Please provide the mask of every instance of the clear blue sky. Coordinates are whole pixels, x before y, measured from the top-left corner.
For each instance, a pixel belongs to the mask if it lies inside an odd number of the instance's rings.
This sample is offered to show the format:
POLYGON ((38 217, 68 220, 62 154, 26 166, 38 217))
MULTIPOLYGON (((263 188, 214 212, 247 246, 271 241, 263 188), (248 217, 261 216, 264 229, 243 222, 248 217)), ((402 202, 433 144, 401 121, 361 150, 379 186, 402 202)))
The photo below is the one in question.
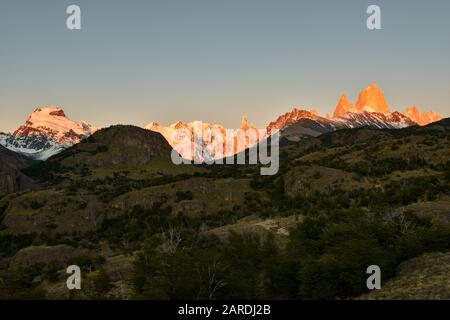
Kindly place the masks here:
POLYGON ((295 106, 316 107, 321 113, 332 112, 341 94, 346 93, 353 102, 359 91, 375 81, 385 93, 391 108, 402 110, 412 104, 450 116, 450 1, 380 0, 270 0, 131 0, 127 1, 109 0, 0 0, 0 131, 14 130, 37 105, 61 105, 68 115, 75 120, 83 119, 99 126, 120 123, 144 125, 154 119, 166 125, 179 120, 185 121, 200 120, 222 124, 236 129, 244 112, 250 121, 261 127, 295 106), (379 4, 382 9, 382 31, 368 31, 365 25, 368 4, 379 4), (76 4, 82 8, 82 31, 66 30, 66 6, 76 4))

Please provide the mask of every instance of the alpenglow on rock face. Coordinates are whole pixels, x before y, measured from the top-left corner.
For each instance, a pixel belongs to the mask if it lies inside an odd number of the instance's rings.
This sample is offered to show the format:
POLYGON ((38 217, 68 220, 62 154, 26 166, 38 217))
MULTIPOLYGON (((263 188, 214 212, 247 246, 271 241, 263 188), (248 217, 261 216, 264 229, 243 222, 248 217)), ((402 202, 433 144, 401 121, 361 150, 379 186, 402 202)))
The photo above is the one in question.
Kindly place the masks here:
POLYGON ((51 156, 58 153, 66 148, 78 143, 83 139, 94 133, 98 129, 82 121, 77 123, 67 118, 64 112, 60 107, 53 107, 37 108, 28 118, 25 123, 18 128, 13 134, 0 134, 0 144, 13 151, 24 155, 36 160, 45 160, 51 156))
POLYGON ((419 108, 409 108, 402 113, 397 111, 391 112, 388 104, 383 93, 376 84, 371 84, 359 94, 356 104, 351 103, 346 95, 342 95, 336 107, 332 118, 320 116, 317 112, 302 110, 295 108, 291 111, 286 113, 268 125, 267 131, 274 130, 282 130, 282 136, 284 140, 295 141, 304 138, 317 136, 324 133, 340 129, 349 128, 356 128, 365 126, 380 129, 396 129, 403 128, 415 125, 424 125, 441 120, 442 117, 433 112, 427 112, 420 114, 419 108))
MULTIPOLYGON (((342 96, 336 107, 334 114, 334 118, 338 118, 343 116, 347 113, 358 113, 363 112, 376 113, 380 113, 384 114, 388 117, 396 112, 391 112, 388 104, 383 93, 375 83, 373 83, 359 94, 356 104, 352 104, 345 95, 342 96)), ((400 113, 413 121, 413 122, 422 126, 430 123, 439 121, 443 119, 443 117, 434 112, 431 111, 421 114, 418 107, 411 107, 400 113)), ((402 121, 407 124, 403 119, 402 121)))
MULTIPOLYGON (((424 125, 441 120, 442 116, 430 111, 421 113, 417 107, 410 107, 403 112, 391 111, 384 94, 377 85, 373 83, 360 92, 356 103, 352 103, 346 95, 342 95, 334 110, 333 117, 319 115, 315 108, 309 111, 296 108, 280 116, 276 120, 269 123, 264 134, 260 134, 259 130, 248 122, 246 116, 243 117, 239 130, 257 132, 257 139, 247 139, 242 143, 237 143, 237 138, 235 134, 230 134, 228 129, 218 124, 210 124, 198 121, 188 122, 179 121, 169 126, 162 126, 156 122, 149 123, 145 129, 161 133, 173 148, 185 158, 192 160, 208 161, 232 156, 249 148, 276 131, 281 130, 291 138, 295 140, 309 137, 344 128, 355 128, 365 126, 381 129, 396 129, 416 125, 424 125), (186 146, 184 134, 173 134, 186 131, 192 137, 193 143, 186 146), (198 132, 221 132, 218 136, 205 137, 198 132), (233 147, 228 148, 230 139, 236 142, 233 147)), ((82 121, 76 122, 69 119, 61 108, 55 106, 38 108, 30 115, 24 124, 11 134, 0 133, 0 144, 10 150, 21 154, 35 160, 45 160, 67 148, 79 143, 83 139, 95 133, 98 129, 91 125, 82 121)))
POLYGON ((374 82, 370 86, 363 90, 361 92, 356 103, 356 109, 359 111, 363 111, 385 113, 389 113, 390 111, 389 106, 382 91, 378 87, 374 82))
POLYGON ((256 141, 250 141, 250 139, 245 139, 241 144, 236 142, 237 136, 236 131, 228 129, 221 125, 195 121, 186 123, 179 121, 169 126, 161 126, 158 122, 152 121, 144 128, 151 131, 160 132, 173 148, 185 159, 203 161, 211 161, 232 156, 253 146, 261 140, 264 136, 259 136, 257 128, 248 122, 247 118, 244 114, 239 130, 243 132, 252 131, 257 135, 256 141), (188 134, 193 141, 187 142, 186 134, 188 134), (221 133, 215 136, 214 132, 221 133))
POLYGON ((422 115, 418 107, 415 106, 413 107, 408 108, 402 113, 407 116, 415 122, 420 125, 426 125, 430 123, 439 121, 443 119, 443 117, 432 111, 424 112, 422 115))
POLYGON ((359 110, 356 110, 355 105, 352 104, 348 99, 346 95, 342 95, 336 107, 334 112, 333 117, 336 118, 343 115, 348 112, 356 112, 359 110))
POLYGON ((58 107, 48 107, 44 108, 37 108, 29 117, 25 123, 14 132, 14 136, 19 137, 44 135, 53 138, 57 143, 71 145, 79 143, 82 138, 89 136, 94 133, 97 129, 91 125, 81 121, 77 123, 67 118, 63 110, 58 107))
POLYGON ((334 118, 340 117, 349 112, 367 112, 386 113, 390 112, 389 106, 387 102, 383 93, 376 84, 373 83, 368 87, 360 92, 358 99, 356 104, 352 104, 348 99, 346 95, 342 95, 335 109, 334 114, 334 118))
MULTIPOLYGON (((194 128, 199 125, 199 131, 218 130, 225 136, 226 129, 222 125, 204 123, 197 121, 187 123, 179 121, 170 126, 162 126, 156 122, 150 122, 145 128, 162 134, 173 148, 174 148, 186 159, 197 159, 201 161, 231 156, 253 146, 258 142, 277 131, 281 130, 283 140, 294 141, 305 138, 317 136, 328 132, 347 128, 370 127, 378 129, 398 129, 416 125, 425 125, 442 119, 442 117, 433 112, 420 113, 417 109, 408 109, 404 112, 391 111, 384 94, 374 82, 359 93, 357 102, 353 104, 346 96, 342 94, 331 119, 328 115, 324 117, 319 115, 316 109, 307 110, 295 108, 279 117, 267 125, 264 135, 258 136, 258 140, 254 143, 247 141, 244 147, 230 150, 224 154, 216 154, 217 146, 225 143, 220 139, 212 140, 199 136, 194 128), (185 146, 181 142, 185 140, 185 135, 174 135, 177 132, 188 132, 193 139, 196 146, 195 150, 185 146), (200 155, 197 150, 205 150, 200 155)), ((240 129, 257 129, 248 123, 244 115, 240 129)))

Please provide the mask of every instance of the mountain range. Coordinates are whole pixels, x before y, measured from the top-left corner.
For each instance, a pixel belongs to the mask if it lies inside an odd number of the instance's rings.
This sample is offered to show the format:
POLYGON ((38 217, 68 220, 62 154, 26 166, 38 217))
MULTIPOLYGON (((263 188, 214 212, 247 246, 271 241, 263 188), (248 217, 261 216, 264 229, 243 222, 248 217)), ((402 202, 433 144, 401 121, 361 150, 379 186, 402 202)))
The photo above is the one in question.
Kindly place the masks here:
POLYGON ((232 130, 228 130, 222 125, 205 123, 198 121, 184 123, 179 121, 167 127, 162 126, 156 122, 149 123, 145 128, 149 130, 161 133, 173 148, 181 154, 184 158, 193 160, 196 159, 201 162, 214 160, 232 156, 251 147, 265 136, 265 134, 261 134, 255 126, 249 123, 245 114, 242 118, 241 124, 238 131, 232 130), (240 144, 235 143, 237 140, 239 131, 244 133, 252 129, 256 136, 254 140, 246 139, 240 144), (194 144, 186 143, 189 139, 186 140, 185 134, 189 134, 194 141, 194 144), (233 142, 228 149, 227 142, 233 142), (215 131, 219 134, 214 135, 215 131))
MULTIPOLYGON (((366 126, 379 129, 397 129, 417 125, 424 125, 441 120, 442 116, 430 111, 422 114, 418 107, 410 107, 402 112, 391 111, 383 93, 376 84, 372 84, 360 92, 356 104, 351 103, 346 95, 342 95, 336 106, 332 117, 319 115, 315 109, 307 110, 296 108, 282 115, 265 127, 266 133, 262 134, 243 116, 239 130, 245 132, 250 129, 258 133, 254 141, 247 139, 240 145, 235 143, 233 148, 229 149, 225 147, 226 141, 237 140, 237 131, 231 132, 221 125, 198 122, 183 122, 179 121, 169 126, 163 126, 153 120, 144 129, 161 133, 171 146, 185 158, 202 162, 231 156, 253 146, 262 139, 281 129, 282 141, 289 143, 308 137, 315 137, 321 134, 341 129, 362 127, 366 126), (184 133, 189 132, 197 148, 181 143, 185 137, 177 133, 181 128, 184 133), (214 137, 203 134, 207 131, 216 131, 221 133, 220 137, 214 137)), ((0 133, 0 145, 8 149, 34 160, 45 160, 55 155, 95 133, 99 129, 83 121, 76 122, 68 118, 60 107, 53 107, 38 108, 29 116, 25 123, 12 133, 0 133)))

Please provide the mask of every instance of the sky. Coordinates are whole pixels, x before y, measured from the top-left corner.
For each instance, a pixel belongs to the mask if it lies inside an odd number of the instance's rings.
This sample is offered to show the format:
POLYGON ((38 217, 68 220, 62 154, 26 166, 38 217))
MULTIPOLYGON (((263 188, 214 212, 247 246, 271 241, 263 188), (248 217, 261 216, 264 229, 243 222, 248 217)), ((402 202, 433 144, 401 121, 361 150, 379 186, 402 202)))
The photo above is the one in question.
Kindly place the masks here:
POLYGON ((154 120, 165 126, 175 122, 196 120, 222 124, 228 128, 238 128, 243 114, 260 129, 293 107, 316 108, 321 114, 332 113, 341 95, 345 93, 354 103, 359 92, 374 81, 382 89, 392 109, 401 110, 413 105, 450 117, 450 0, 380 0, 176 0, 0 0, 0 131, 12 131, 24 122, 29 114, 38 106, 59 105, 72 120, 84 120, 100 127, 121 123, 142 126, 154 120), (366 9, 371 3, 381 6, 382 30, 369 31, 366 26, 366 9), (68 30, 66 26, 66 8, 73 3, 81 7, 82 30, 68 30))

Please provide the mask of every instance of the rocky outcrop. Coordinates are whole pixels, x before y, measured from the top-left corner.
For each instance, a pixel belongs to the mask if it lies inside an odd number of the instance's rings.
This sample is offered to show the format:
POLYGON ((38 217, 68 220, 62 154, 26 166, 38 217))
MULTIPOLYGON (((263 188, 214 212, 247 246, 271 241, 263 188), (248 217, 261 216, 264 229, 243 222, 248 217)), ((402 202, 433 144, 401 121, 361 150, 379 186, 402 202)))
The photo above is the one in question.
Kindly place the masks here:
POLYGON ((22 157, 11 152, 0 146, 0 195, 5 194, 32 189, 34 186, 34 182, 20 171, 20 168, 26 165, 25 161, 22 157))

